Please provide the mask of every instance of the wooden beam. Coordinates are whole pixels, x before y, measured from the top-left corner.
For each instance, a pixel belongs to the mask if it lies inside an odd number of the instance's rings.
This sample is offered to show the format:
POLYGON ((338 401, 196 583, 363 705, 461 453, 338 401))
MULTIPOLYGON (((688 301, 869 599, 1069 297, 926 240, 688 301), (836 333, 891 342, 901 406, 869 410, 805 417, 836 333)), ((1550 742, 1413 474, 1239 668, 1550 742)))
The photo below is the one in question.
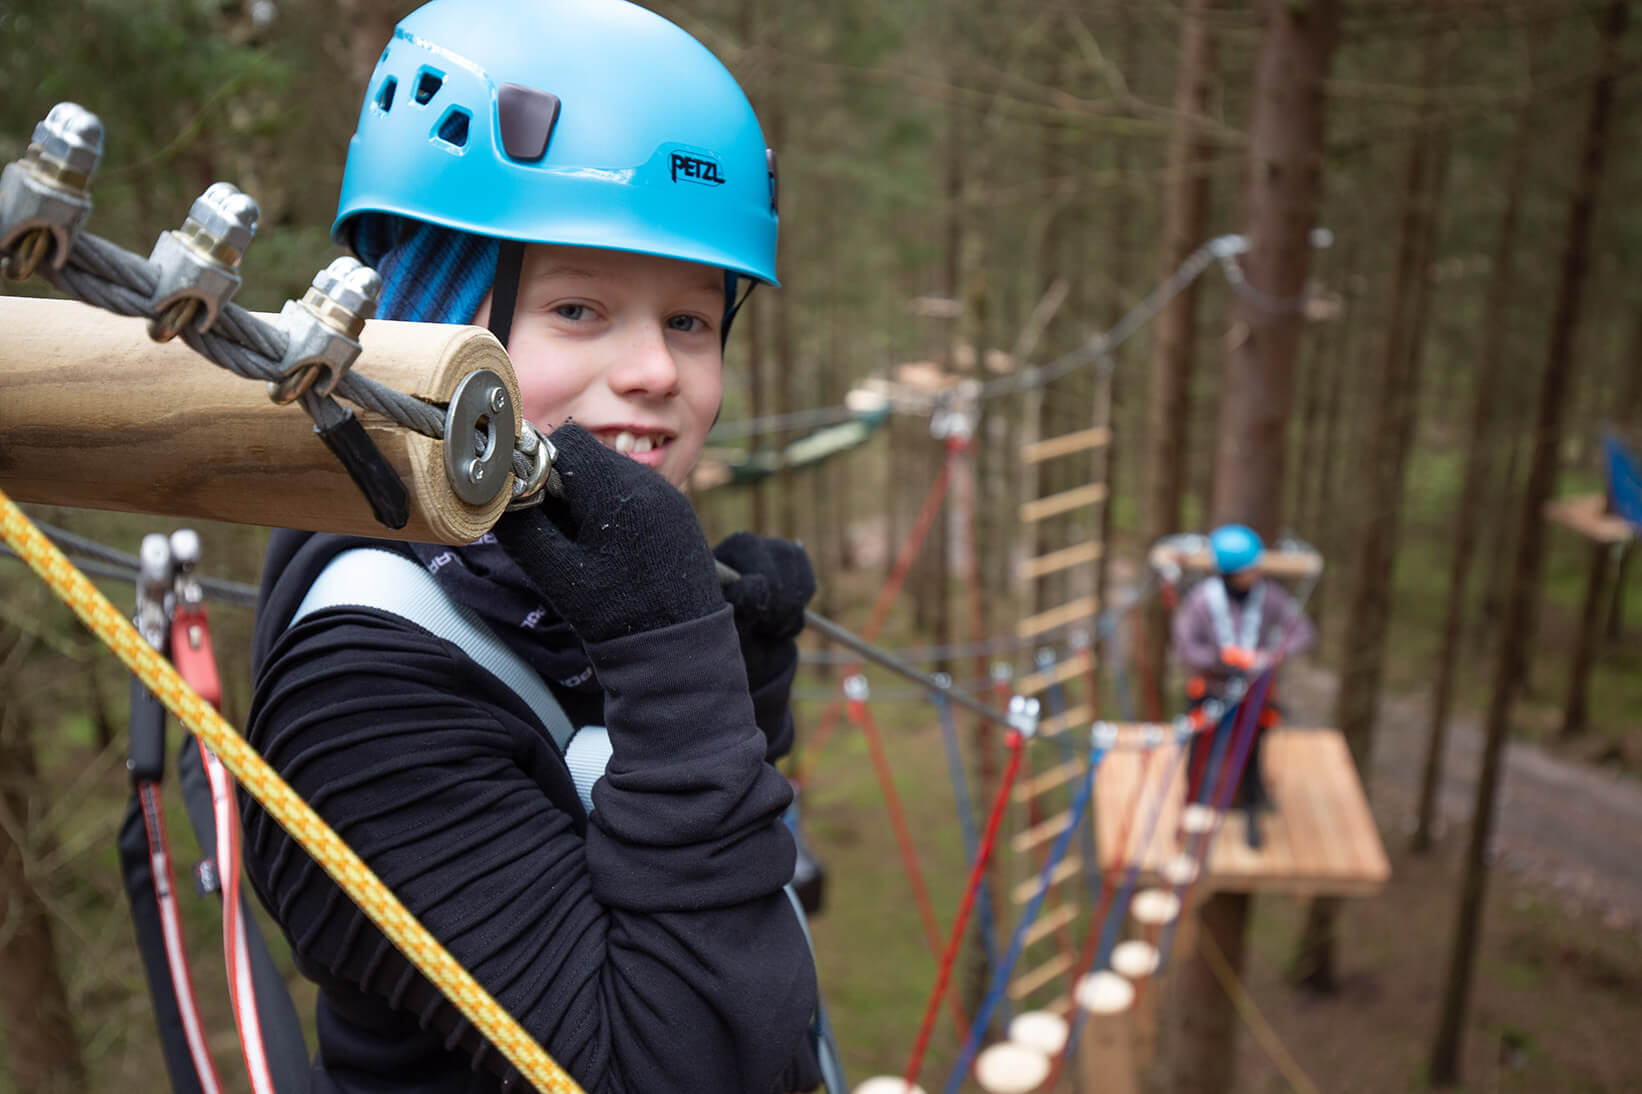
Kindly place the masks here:
POLYGON ((1592 541, 1605 544, 1625 543, 1637 537, 1637 529, 1622 518, 1606 512, 1606 499, 1601 493, 1551 500, 1546 503, 1543 510, 1545 518, 1563 526, 1592 541))
MULTIPOLYGON (((1047 887, 1051 889, 1069 879, 1078 875, 1082 868, 1081 860, 1075 855, 1069 854, 1058 863, 1049 876, 1047 887)), ((1014 886, 1011 891, 1011 900, 1018 905, 1026 905, 1039 893, 1039 881, 1042 871, 1035 871, 1032 877, 1014 886)))
POLYGON ((1019 694, 1031 696, 1041 694, 1053 686, 1075 679, 1086 672, 1089 662, 1087 650, 1061 662, 1049 669, 1032 673, 1022 677, 1016 690, 1019 694))
POLYGON ((1077 917, 1077 905, 1066 903, 1043 914, 1026 930, 1024 937, 1024 945, 1030 946, 1042 940, 1061 928, 1067 926, 1077 917))
POLYGON ((1013 799, 1019 803, 1025 803, 1051 790, 1075 781, 1086 771, 1087 764, 1084 758, 1063 762, 1016 785, 1012 793, 1013 799))
POLYGON ((1071 971, 1075 964, 1075 955, 1061 952, 1039 966, 1017 977, 1009 986, 1008 990, 1010 998, 1016 1000, 1022 999, 1071 971))
POLYGON ((1088 541, 1025 560, 1020 564, 1019 575, 1022 580, 1030 580, 1099 560, 1103 546, 1097 541, 1088 541))
MULTIPOLYGON (((1262 575, 1280 579, 1302 579, 1321 573, 1324 561, 1315 551, 1298 551, 1266 550, 1262 554, 1256 570, 1262 575)), ((1154 570, 1169 562, 1188 572, 1205 573, 1214 572, 1215 566, 1211 552, 1206 548, 1186 553, 1169 544, 1158 544, 1149 552, 1148 559, 1154 570)))
POLYGON ((1020 452, 1023 462, 1031 464, 1103 446, 1110 442, 1110 430, 1104 427, 1095 427, 1043 440, 1022 446, 1020 452))
POLYGON ((1071 820, 1070 811, 1064 811, 1014 835, 1011 840, 1011 847, 1018 855, 1051 841, 1066 830, 1071 820))
POLYGON ((1041 737, 1056 737, 1070 728, 1086 725, 1093 720, 1093 709, 1087 704, 1079 704, 1058 715, 1040 720, 1037 733, 1041 737))
POLYGON ((1020 508, 1020 520, 1024 523, 1030 523, 1097 503, 1106 497, 1107 491, 1105 484, 1093 483, 1024 503, 1020 508))
POLYGON ((1016 633, 1019 638, 1029 638, 1077 621, 1091 619, 1096 615, 1099 606, 1096 598, 1092 595, 1083 597, 1060 606, 1026 618, 1017 624, 1016 633))

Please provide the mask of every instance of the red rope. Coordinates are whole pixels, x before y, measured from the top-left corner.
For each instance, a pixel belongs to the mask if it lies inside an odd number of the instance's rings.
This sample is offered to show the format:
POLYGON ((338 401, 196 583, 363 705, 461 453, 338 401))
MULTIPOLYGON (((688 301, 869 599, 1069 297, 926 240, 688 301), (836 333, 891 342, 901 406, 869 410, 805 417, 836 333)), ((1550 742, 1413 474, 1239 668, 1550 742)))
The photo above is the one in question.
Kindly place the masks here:
MULTIPOLYGON (((1021 766, 1024 740, 1018 732, 1010 731, 1005 738, 1010 757, 993 803, 985 832, 979 845, 957 916, 940 961, 937 980, 928 1002, 905 1076, 905 1082, 909 1090, 914 1085, 927 1049, 940 1003, 947 990, 966 926, 980 889, 1008 801, 1010 790, 1021 766)), ((960 1036, 967 1040, 967 1032, 960 1026, 960 1036)))
MULTIPOLYGON (((850 720, 862 731, 867 743, 897 839, 905 871, 914 893, 932 955, 940 962, 943 947, 932 901, 920 868, 915 848, 878 729, 865 702, 851 699, 847 705, 850 720)), ((954 1022, 962 1037, 967 1037, 967 1025, 958 1000, 954 997, 951 1002, 954 1022)))
MULTIPOLYGON (((940 509, 950 482, 954 454, 950 449, 928 493, 908 538, 904 541, 891 574, 879 593, 868 625, 860 634, 867 643, 874 642, 887 619, 889 610, 904 584, 940 509)), ((816 758, 833 731, 843 710, 843 702, 835 698, 825 710, 793 776, 794 785, 801 791, 812 772, 816 758)), ((845 677, 860 671, 862 664, 857 661, 845 670, 845 677)))

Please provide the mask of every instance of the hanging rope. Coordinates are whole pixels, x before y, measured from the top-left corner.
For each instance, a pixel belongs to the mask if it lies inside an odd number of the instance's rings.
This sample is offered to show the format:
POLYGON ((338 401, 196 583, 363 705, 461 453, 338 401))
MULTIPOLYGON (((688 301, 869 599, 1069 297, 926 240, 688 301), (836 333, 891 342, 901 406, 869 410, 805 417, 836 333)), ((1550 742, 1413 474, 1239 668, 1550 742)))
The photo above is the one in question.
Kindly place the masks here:
POLYGON ((1009 979, 1025 945, 1025 937, 1040 911, 1051 886, 1053 871, 1064 856, 1091 797, 1095 776, 1109 744, 1108 727, 1097 726, 1091 735, 1093 739, 1089 755, 1089 763, 1069 812, 1069 824, 1057 837, 1039 876, 1036 890, 1017 924, 1004 960, 995 971, 992 984, 963 1043, 958 1062, 945 1085, 943 1094, 956 1094, 968 1073, 977 1052, 979 1038, 987 1026, 992 1012, 1007 989, 1009 979))
POLYGON ((142 682, 227 767, 237 780, 280 824, 411 961, 538 1090, 555 1094, 581 1094, 581 1088, 427 931, 357 855, 215 710, 188 687, 172 666, 143 639, 121 613, 58 551, 4 492, 0 490, 0 535, 142 682))
MULTIPOLYGON (((905 1082, 909 1088, 915 1084, 927 1048, 941 1000, 947 989, 969 916, 979 894, 985 895, 984 881, 986 870, 1014 783, 1021 765, 1024 739, 1020 733, 1011 730, 1006 737, 1009 758, 991 809, 985 834, 975 855, 958 912, 945 949, 940 958, 937 980, 929 998, 905 1074, 905 1082)), ((991 927, 983 920, 982 930, 990 934, 991 927)), ((997 962, 991 961, 995 976, 997 962)))
MULTIPOLYGON (((982 860, 982 846, 980 836, 976 829, 972 801, 957 737, 955 720, 950 704, 937 695, 931 697, 937 709, 960 825, 967 861, 972 865, 982 860)), ((988 973, 997 966, 999 957, 996 946, 996 925, 990 887, 983 886, 979 892, 978 929, 983 945, 988 973)), ((1019 735, 1011 731, 1006 743, 1013 751, 1017 751, 1013 739, 1019 735)), ((985 851, 990 855, 990 842, 985 851)))
MULTIPOLYGON (((938 964, 942 959, 943 947, 933 905, 919 862, 880 733, 867 705, 867 685, 864 677, 857 675, 845 680, 848 718, 862 733, 866 741, 891 820, 908 880, 911 886, 931 952, 938 964)), ((961 1035, 968 1030, 959 1002, 955 997, 951 1000, 954 1023, 961 1035)))

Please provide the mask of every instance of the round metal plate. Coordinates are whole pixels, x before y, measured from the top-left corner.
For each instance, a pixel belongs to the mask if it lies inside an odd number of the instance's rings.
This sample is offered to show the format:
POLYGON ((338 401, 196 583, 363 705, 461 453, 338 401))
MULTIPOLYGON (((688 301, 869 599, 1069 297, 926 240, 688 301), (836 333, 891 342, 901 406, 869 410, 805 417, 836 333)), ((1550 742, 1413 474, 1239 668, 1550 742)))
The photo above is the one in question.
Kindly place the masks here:
POLYGON ((501 378, 491 370, 479 369, 464 377, 457 387, 447 409, 443 452, 448 481, 457 496, 469 504, 483 506, 493 501, 507 485, 519 414, 501 378))

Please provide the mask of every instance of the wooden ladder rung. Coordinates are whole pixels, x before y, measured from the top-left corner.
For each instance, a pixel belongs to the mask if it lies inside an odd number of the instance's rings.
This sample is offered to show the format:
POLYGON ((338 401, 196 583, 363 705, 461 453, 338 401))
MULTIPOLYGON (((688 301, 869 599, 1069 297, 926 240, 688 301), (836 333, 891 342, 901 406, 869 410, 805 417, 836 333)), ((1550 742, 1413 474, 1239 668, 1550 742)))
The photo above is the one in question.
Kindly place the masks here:
POLYGON ((1066 903, 1040 916, 1026 932, 1024 938, 1024 945, 1029 946, 1047 937, 1056 931, 1068 925, 1076 918, 1078 908, 1074 904, 1066 903))
POLYGON ((1023 853, 1049 842, 1065 831, 1071 819, 1070 811, 1063 812, 1017 834, 1011 839, 1011 849, 1017 853, 1023 853))
POLYGON ((1023 999, 1063 975, 1071 971, 1075 963, 1074 955, 1062 953, 1056 955, 1034 969, 1016 978, 1010 985, 1008 990, 1011 998, 1015 1000, 1023 999))
POLYGON ((1088 541, 1025 560, 1020 567, 1021 580, 1030 580, 1098 560, 1103 549, 1098 541, 1088 541))
POLYGON ((1077 780, 1086 769, 1086 760, 1079 759, 1065 762, 1048 769, 1018 785, 1012 793, 1014 800, 1021 803, 1027 802, 1051 790, 1077 780))
MULTIPOLYGON (((1052 870, 1048 880, 1048 888, 1052 888, 1079 874, 1082 868, 1081 860, 1075 855, 1069 854, 1052 870)), ((1024 905, 1030 902, 1037 893, 1041 871, 1035 871, 1033 877, 1014 886, 1011 892, 1011 900, 1018 905, 1024 905)))
POLYGON ((1096 427, 1042 440, 1023 446, 1021 450, 1021 460, 1029 465, 1062 456, 1099 447, 1110 442, 1110 430, 1104 427, 1096 427))
POLYGON ((1093 712, 1087 704, 1080 704, 1069 709, 1062 714, 1043 719, 1038 724, 1038 737, 1055 737, 1074 727, 1084 727, 1093 720, 1093 712))
POLYGON ((1096 503, 1106 498, 1106 485, 1101 483, 1093 483, 1024 503, 1020 508, 1020 521, 1030 523, 1096 503))
POLYGON ((1021 678, 1016 691, 1020 694, 1030 696, 1038 695, 1057 684, 1061 684, 1076 678, 1085 672, 1087 665, 1086 654, 1079 653, 1046 670, 1029 674, 1021 678))
POLYGON ((1017 626, 1017 637, 1028 638, 1080 620, 1092 620, 1098 609, 1098 602, 1092 594, 1022 620, 1017 626))

